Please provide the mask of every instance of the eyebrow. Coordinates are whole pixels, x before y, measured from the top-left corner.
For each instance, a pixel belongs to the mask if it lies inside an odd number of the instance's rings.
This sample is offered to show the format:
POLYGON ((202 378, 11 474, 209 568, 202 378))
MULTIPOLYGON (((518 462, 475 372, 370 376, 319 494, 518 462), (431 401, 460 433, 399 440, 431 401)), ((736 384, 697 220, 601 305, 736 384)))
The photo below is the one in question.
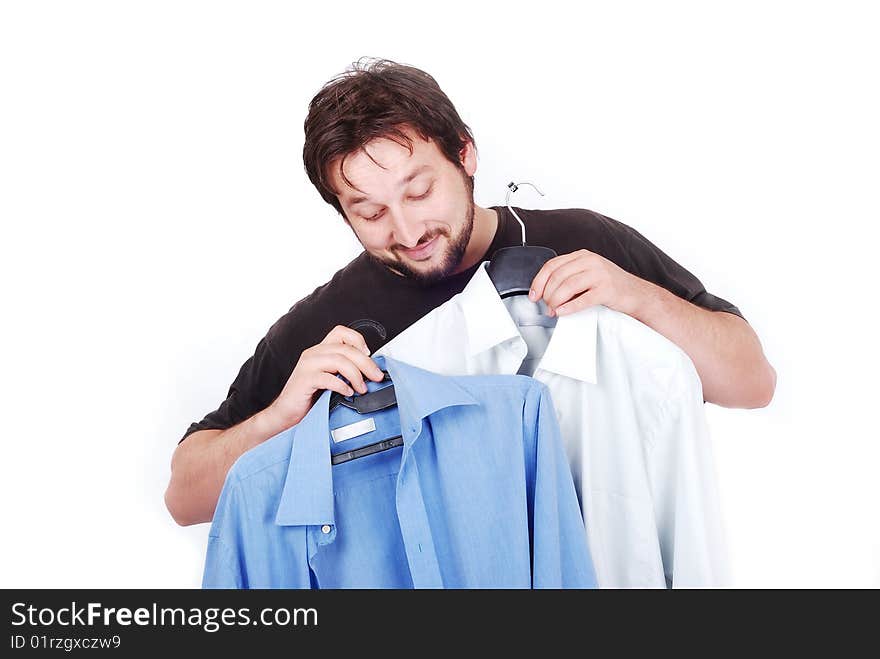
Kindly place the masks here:
MULTIPOLYGON (((406 185, 423 173, 430 170, 430 165, 424 164, 417 168, 400 181, 398 187, 402 187, 406 185)), ((369 198, 365 196, 357 196, 352 198, 348 202, 348 206, 354 206, 369 200, 369 198)))

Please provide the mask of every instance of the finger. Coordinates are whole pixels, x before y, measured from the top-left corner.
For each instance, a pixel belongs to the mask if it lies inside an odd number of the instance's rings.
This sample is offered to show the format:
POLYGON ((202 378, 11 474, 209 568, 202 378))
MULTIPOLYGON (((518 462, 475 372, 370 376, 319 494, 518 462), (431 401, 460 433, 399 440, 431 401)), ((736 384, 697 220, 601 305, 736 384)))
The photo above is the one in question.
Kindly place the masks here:
POLYGON ((365 376, 375 381, 380 381, 384 378, 384 374, 373 359, 367 355, 362 354, 360 351, 353 347, 345 344, 329 344, 321 349, 321 352, 326 352, 329 354, 338 354, 344 356, 356 365, 365 376))
POLYGON ((578 293, 582 292, 587 289, 571 291, 568 298, 563 299, 559 299, 558 292, 564 285, 570 285, 573 278, 585 273, 589 274, 591 271, 590 263, 583 260, 585 259, 577 259, 562 265, 553 272, 544 287, 542 298, 549 305, 556 306, 566 301, 578 293))
POLYGON ((336 325, 321 342, 322 344, 337 343, 341 343, 353 346, 368 356, 370 351, 362 334, 355 330, 345 326, 336 325))
POLYGON ((362 373, 354 362, 342 354, 332 353, 319 353, 313 357, 309 366, 313 373, 319 374, 324 373, 334 374, 338 373, 346 379, 353 389, 362 394, 366 392, 367 388, 362 373))
POLYGON ((556 286, 552 292, 545 293, 544 299, 549 309, 556 313, 557 308, 583 293, 595 289, 598 283, 595 273, 585 271, 583 272, 576 272, 556 286))
POLYGON ((560 316, 569 315, 595 305, 601 304, 599 291, 594 290, 590 290, 576 297, 570 301, 556 308, 556 315, 560 316))
POLYGON ((354 395, 354 390, 350 387, 342 380, 334 375, 327 373, 320 373, 315 381, 315 386, 316 390, 329 390, 337 392, 345 396, 350 396, 354 395))
POLYGON ((568 254, 552 258, 545 263, 533 279, 530 287, 529 300, 536 301, 543 297, 544 289, 547 281, 557 268, 569 262, 578 258, 578 252, 568 254))
POLYGON ((545 296, 547 286, 547 282, 554 278, 557 271, 561 268, 568 268, 577 267, 576 264, 581 264, 588 265, 597 254, 583 248, 569 254, 564 254, 548 261, 544 265, 532 281, 531 291, 529 293, 529 299, 535 302, 545 296))

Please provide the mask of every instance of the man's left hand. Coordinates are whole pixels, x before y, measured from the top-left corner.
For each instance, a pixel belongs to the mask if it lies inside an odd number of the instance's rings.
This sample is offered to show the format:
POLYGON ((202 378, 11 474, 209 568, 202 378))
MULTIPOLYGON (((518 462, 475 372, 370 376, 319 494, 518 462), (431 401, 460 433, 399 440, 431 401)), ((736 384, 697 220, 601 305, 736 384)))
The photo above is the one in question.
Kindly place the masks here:
POLYGON ((545 263, 532 282, 529 299, 533 301, 543 299, 549 308, 548 315, 566 315, 594 305, 602 305, 634 317, 648 295, 649 283, 622 269, 611 261, 595 253, 582 249, 577 251, 553 258, 545 263))

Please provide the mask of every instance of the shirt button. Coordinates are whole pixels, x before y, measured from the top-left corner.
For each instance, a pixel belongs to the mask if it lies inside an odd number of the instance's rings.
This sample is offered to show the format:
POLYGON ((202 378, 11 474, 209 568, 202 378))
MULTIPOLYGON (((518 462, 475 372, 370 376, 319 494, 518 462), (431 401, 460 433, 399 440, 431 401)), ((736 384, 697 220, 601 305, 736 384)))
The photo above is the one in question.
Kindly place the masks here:
POLYGON ((329 534, 331 530, 331 527, 328 525, 323 525, 321 529, 322 533, 327 534, 329 534))

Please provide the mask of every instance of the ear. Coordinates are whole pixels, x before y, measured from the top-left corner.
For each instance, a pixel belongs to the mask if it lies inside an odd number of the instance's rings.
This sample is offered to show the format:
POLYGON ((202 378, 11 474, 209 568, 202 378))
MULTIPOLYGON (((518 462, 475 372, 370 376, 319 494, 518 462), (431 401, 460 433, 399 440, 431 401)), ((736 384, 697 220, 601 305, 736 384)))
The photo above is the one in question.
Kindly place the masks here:
POLYGON ((459 157, 462 165, 465 171, 468 176, 473 176, 477 168, 477 158, 475 146, 472 141, 467 141, 464 145, 459 153, 459 157))

